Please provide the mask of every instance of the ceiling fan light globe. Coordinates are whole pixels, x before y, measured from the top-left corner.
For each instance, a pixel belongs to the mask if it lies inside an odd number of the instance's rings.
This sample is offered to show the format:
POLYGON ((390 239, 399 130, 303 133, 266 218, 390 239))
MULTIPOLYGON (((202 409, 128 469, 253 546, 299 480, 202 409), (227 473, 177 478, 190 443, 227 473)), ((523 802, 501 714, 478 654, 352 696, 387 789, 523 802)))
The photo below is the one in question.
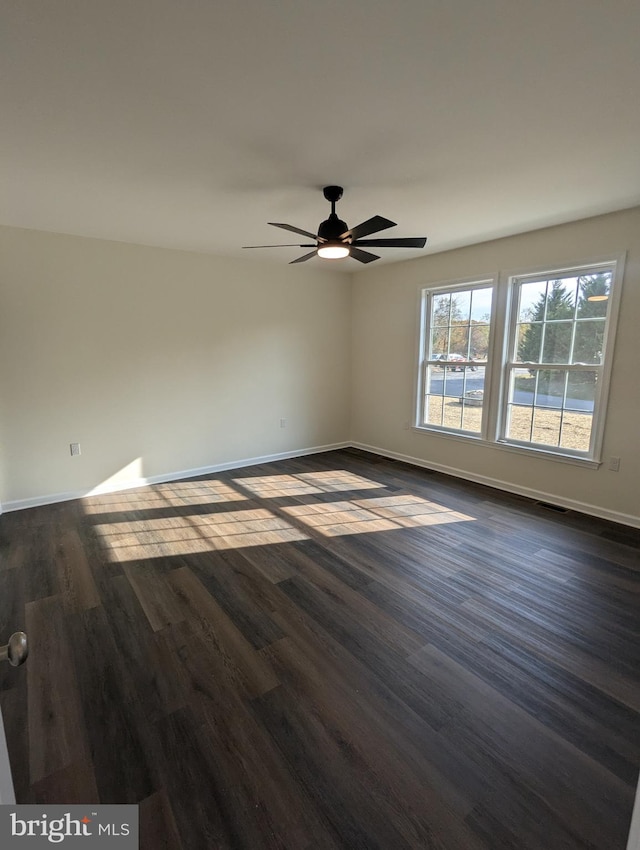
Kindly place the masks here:
POLYGON ((324 244, 318 247, 317 251, 317 255, 322 258, 329 259, 341 259, 349 256, 350 250, 348 245, 333 243, 335 244, 324 244))

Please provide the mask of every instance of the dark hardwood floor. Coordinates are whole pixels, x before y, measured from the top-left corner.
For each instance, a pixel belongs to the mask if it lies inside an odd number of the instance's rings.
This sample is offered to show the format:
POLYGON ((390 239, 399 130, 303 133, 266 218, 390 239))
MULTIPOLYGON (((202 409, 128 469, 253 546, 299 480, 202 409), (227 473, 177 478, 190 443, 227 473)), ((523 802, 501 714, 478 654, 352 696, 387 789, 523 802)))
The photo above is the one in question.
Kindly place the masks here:
POLYGON ((24 668, 0 667, 0 696, 19 803, 139 803, 144 850, 211 850, 217 848, 505 850, 624 850, 640 762, 640 532, 576 514, 558 512, 519 498, 353 450, 330 453, 7 514, 0 518, 0 641, 19 628, 28 632, 32 651, 24 668))

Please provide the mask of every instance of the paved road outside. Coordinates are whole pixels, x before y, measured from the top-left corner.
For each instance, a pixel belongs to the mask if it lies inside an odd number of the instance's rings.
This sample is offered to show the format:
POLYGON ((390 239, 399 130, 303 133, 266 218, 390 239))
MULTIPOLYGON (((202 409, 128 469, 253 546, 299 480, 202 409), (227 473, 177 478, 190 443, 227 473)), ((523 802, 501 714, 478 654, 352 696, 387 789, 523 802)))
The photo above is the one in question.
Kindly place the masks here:
MULTIPOLYGON (((432 373, 432 377, 429 390, 431 394, 459 397, 465 393, 484 389, 485 367, 481 366, 475 371, 468 371, 466 375, 466 383, 464 373, 447 371, 432 373)), ((566 408, 593 413, 594 405, 593 400, 567 398, 566 408)), ((538 393, 537 404, 547 407, 560 409, 562 398, 538 393)), ((516 390, 514 396, 514 403, 530 406, 533 400, 533 393, 520 390, 516 390)))

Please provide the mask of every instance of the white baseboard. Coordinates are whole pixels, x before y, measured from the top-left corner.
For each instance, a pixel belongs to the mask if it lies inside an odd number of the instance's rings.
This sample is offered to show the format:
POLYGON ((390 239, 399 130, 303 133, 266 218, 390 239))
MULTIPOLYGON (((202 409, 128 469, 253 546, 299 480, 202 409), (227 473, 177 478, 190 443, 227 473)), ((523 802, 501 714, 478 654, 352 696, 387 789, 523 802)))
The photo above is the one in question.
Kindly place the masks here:
POLYGON ((7 502, 2 505, 3 511, 13 511, 62 502, 89 496, 115 492, 211 474, 223 471, 257 465, 271 462, 351 447, 351 443, 347 441, 257 457, 241 459, 199 468, 185 470, 146 477, 142 477, 123 482, 99 485, 94 488, 46 495, 7 502))
POLYGON ((610 521, 640 529, 640 517, 610 510, 602 507, 522 486, 501 480, 459 469, 445 465, 362 443, 352 442, 352 447, 420 467, 443 473, 497 489, 545 502, 610 521))

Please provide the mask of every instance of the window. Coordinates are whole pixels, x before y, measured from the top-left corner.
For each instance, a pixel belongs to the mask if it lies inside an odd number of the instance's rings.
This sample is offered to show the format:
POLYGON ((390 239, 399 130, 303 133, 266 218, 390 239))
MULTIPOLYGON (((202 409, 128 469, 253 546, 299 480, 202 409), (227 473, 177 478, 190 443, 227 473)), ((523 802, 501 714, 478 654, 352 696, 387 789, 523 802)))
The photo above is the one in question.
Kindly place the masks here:
POLYGON ((613 335, 611 329, 615 313, 618 263, 612 262, 541 273, 512 276, 497 283, 491 280, 439 286, 423 290, 421 348, 416 427, 496 443, 518 450, 535 451, 589 461, 598 461, 602 436, 613 335))
POLYGON ((482 419, 484 400, 485 375, 489 348, 491 307, 493 290, 492 282, 484 281, 425 293, 424 310, 423 356, 421 381, 422 395, 419 419, 421 426, 478 434, 482 433, 482 419))

